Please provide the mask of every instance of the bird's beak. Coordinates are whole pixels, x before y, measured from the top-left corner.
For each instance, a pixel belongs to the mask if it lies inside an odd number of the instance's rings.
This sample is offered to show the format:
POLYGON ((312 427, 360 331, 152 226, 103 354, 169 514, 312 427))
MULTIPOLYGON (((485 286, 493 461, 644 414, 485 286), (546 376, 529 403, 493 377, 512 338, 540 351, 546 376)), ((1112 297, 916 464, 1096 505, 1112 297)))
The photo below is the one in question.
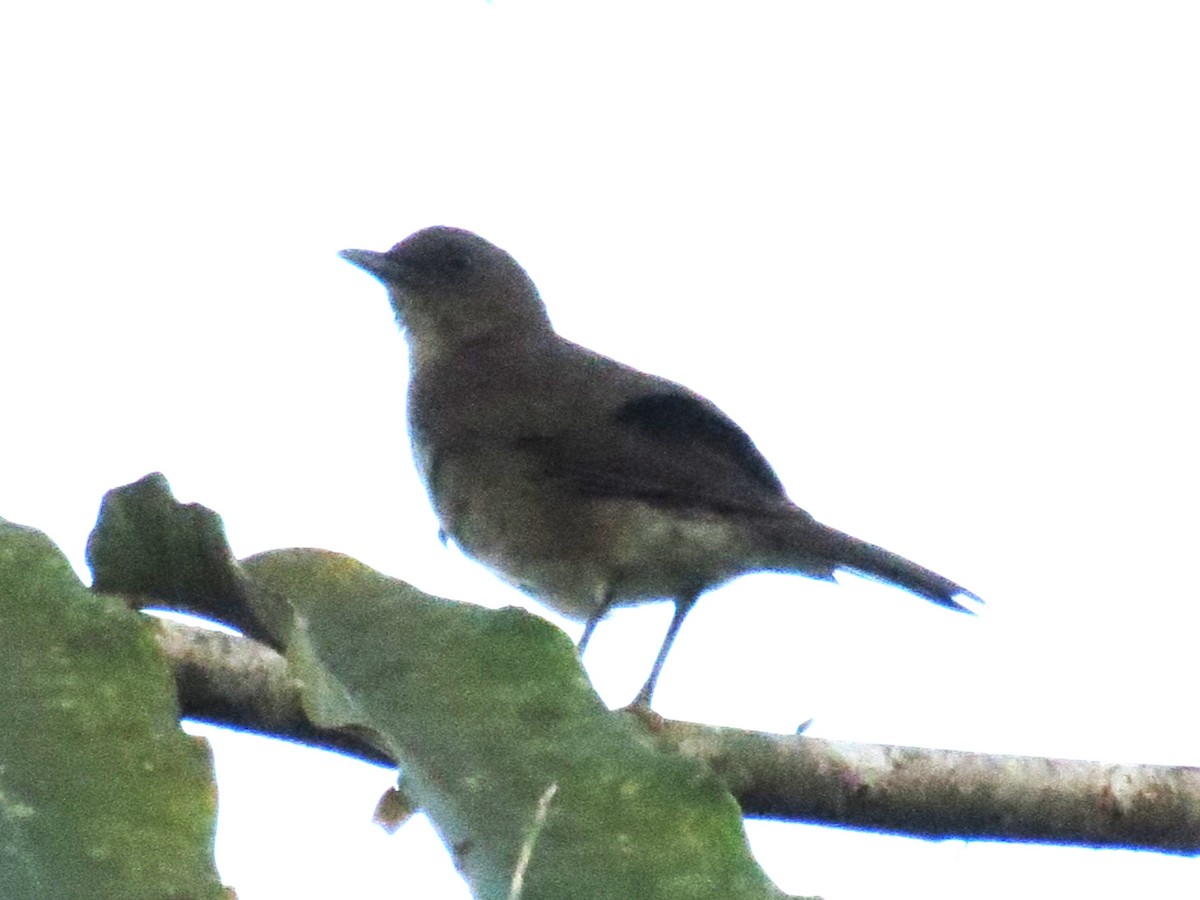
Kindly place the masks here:
POLYGON ((386 253, 359 249, 346 249, 339 252, 341 257, 364 270, 386 284, 394 279, 397 272, 397 267, 394 259, 386 253))

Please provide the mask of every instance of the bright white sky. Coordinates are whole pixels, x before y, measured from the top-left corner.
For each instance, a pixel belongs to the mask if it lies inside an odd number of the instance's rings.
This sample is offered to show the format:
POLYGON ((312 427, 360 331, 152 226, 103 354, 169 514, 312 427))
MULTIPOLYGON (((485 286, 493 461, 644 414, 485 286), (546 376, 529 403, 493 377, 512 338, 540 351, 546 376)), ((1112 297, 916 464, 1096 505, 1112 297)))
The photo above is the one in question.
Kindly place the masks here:
MULTIPOLYGON (((161 469, 181 498, 218 509, 238 555, 297 544, 337 549, 443 596, 497 606, 528 601, 435 540, 437 530, 411 466, 402 419, 405 350, 380 286, 336 256, 341 247, 385 248, 427 224, 467 226, 511 251, 539 283, 558 328, 573 339, 706 392, 752 434, 798 502, 824 521, 905 554, 965 584, 989 602, 974 620, 849 576, 838 587, 786 576, 750 576, 705 598, 688 621, 663 676, 655 705, 666 716, 786 732, 812 716, 814 736, 1126 762, 1200 764, 1195 718, 1199 441, 1195 420, 1200 174, 1200 12, 1190 3, 566 3, 430 2, 19 4, 0 26, 4 108, 0 357, 6 376, 0 516, 45 529, 82 569, 83 545, 104 490, 161 469)), ((390 838, 368 823, 386 771, 257 739, 211 732, 222 794, 217 862, 242 899, 468 895, 428 826, 418 819, 390 838)), ((753 848, 781 888, 830 898, 1194 898, 1200 863, 1157 855, 987 844, 936 844, 810 827, 749 823, 753 848)), ((604 699, 621 706, 640 685, 671 611, 661 605, 620 612, 598 631, 586 663, 604 699)))

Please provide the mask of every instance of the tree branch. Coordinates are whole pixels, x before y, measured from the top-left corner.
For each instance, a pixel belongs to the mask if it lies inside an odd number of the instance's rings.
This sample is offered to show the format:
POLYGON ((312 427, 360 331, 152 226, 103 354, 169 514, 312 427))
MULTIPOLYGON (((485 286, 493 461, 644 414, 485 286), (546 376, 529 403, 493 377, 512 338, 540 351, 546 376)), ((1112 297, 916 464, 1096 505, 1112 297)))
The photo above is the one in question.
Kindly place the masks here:
POLYGON ((300 683, 289 675, 284 657, 266 645, 248 638, 154 617, 157 640, 172 669, 183 717, 337 752, 378 765, 396 767, 396 761, 361 735, 341 730, 321 729, 310 722, 303 709, 300 683))
POLYGON ((747 815, 896 832, 930 839, 964 838, 1155 850, 1187 854, 1200 852, 1200 768, 1116 764, 832 741, 796 735, 775 735, 665 720, 660 737, 669 747, 703 760, 723 778, 747 815))
MULTIPOLYGON (((665 748, 698 758, 722 776, 747 815, 876 830, 927 838, 982 839, 1145 849, 1184 854, 1200 853, 1200 768, 1133 766, 839 742, 797 735, 775 735, 655 719, 648 728, 665 748)), ((304 714, 299 684, 288 675, 283 657, 257 641, 156 618, 157 637, 174 671, 183 716, 347 754, 376 764, 392 766, 397 763, 359 734, 316 728, 304 714)))

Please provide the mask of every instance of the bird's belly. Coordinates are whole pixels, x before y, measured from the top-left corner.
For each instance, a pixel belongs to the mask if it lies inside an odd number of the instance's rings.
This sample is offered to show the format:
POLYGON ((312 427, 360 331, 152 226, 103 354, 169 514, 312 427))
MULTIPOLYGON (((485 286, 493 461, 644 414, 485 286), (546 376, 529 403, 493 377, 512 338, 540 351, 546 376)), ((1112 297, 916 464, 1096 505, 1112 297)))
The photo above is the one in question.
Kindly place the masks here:
POLYGON ((548 515, 544 497, 538 498, 537 509, 530 509, 510 496, 507 506, 484 502, 471 509, 462 509, 453 527, 447 529, 467 554, 563 615, 585 621, 610 597, 619 606, 668 599, 709 589, 747 570, 746 543, 742 524, 717 514, 693 510, 665 509, 637 499, 573 498, 559 507, 557 515, 548 515))

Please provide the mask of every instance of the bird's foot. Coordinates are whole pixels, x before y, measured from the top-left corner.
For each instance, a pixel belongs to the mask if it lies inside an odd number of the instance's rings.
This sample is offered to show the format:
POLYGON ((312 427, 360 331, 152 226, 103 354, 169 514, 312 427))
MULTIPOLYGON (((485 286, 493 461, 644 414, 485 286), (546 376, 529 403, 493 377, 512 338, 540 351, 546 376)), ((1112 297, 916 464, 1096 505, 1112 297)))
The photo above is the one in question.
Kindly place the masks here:
POLYGON ((648 730, 657 732, 663 730, 665 720, 663 716, 653 710, 640 696, 618 711, 629 714, 639 719, 648 730))

